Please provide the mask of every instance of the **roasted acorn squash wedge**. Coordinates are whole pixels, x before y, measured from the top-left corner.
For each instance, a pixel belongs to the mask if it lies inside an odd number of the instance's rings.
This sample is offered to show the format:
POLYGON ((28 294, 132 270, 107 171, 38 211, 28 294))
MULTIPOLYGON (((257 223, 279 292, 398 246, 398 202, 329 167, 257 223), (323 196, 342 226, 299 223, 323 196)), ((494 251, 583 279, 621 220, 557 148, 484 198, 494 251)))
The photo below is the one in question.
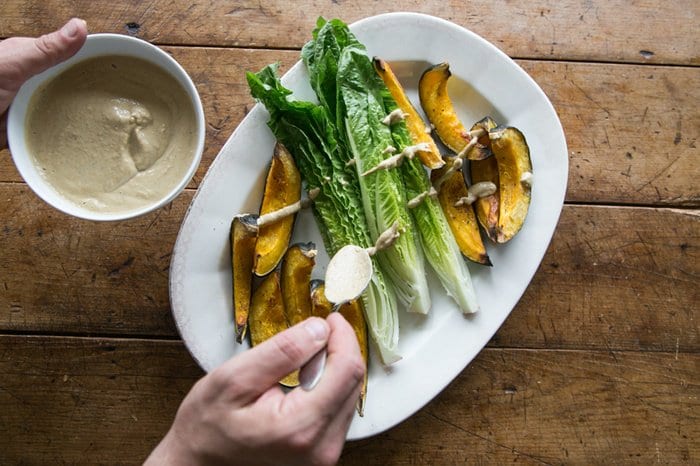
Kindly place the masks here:
POLYGON ((332 303, 325 297, 325 284, 323 280, 311 280, 311 312, 312 316, 320 317, 325 319, 332 311, 333 307, 332 303))
POLYGON ((521 228, 527 215, 531 198, 532 167, 528 145, 523 134, 515 127, 497 127, 489 131, 489 136, 498 167, 499 187, 499 215, 496 236, 497 242, 504 243, 513 238, 521 228))
POLYGON ((358 415, 363 416, 364 412, 364 407, 367 393, 368 377, 368 346, 367 327, 362 308, 361 300, 356 299, 340 306, 339 311, 350 324, 354 330, 357 337, 362 357, 365 363, 366 368, 362 387, 357 406, 358 415))
MULTIPOLYGON (((476 200, 474 205, 478 221, 491 241, 497 242, 497 233, 499 213, 499 192, 498 190, 493 194, 476 200)), ((472 183, 490 181, 499 187, 498 170, 497 162, 495 157, 491 157, 483 160, 475 161, 470 161, 470 172, 472 183)))
POLYGON ((375 69, 384 82, 399 107, 406 114, 404 119, 414 144, 426 143, 430 149, 429 151, 418 151, 417 154, 423 164, 430 169, 436 169, 443 166, 444 162, 438 148, 431 135, 431 129, 426 124, 418 113, 413 105, 406 95, 402 86, 388 63, 379 58, 375 57, 373 61, 375 69))
POLYGON ((237 342, 242 342, 246 334, 250 306, 254 256, 258 228, 256 215, 247 214, 235 216, 231 223, 230 234, 233 298, 234 317, 236 326, 235 331, 237 342))
MULTIPOLYGON (((422 75, 419 82, 419 96, 421 105, 440 140, 451 150, 458 154, 464 149, 471 139, 467 130, 458 117, 448 93, 447 83, 451 75, 448 63, 441 63, 428 68, 422 75)), ((465 156, 470 159, 485 157, 481 151, 470 150, 465 156)))
MULTIPOLYGON (((497 161, 493 154, 490 140, 488 134, 480 137, 478 143, 473 150, 481 150, 486 157, 482 160, 474 160, 470 161, 470 177, 473 184, 481 182, 491 182, 499 186, 497 161)), ((497 190, 494 194, 476 200, 474 206, 477 217, 488 238, 494 242, 496 242, 498 218, 499 214, 499 194, 497 190)), ((498 125, 492 118, 487 116, 475 124, 471 130, 481 128, 488 132, 498 125)))
MULTIPOLYGON (((482 240, 474 209, 472 204, 457 204, 460 199, 468 196, 468 191, 461 171, 455 171, 444 181, 438 193, 438 199, 462 254, 471 261, 485 265, 492 265, 482 240)), ((434 171, 430 176, 434 179, 441 178, 443 169, 434 171)))
MULTIPOLYGON (((363 359, 367 368, 368 360, 368 346, 367 327, 362 308, 361 301, 356 299, 340 306, 338 310, 350 324, 355 332, 363 359)), ((311 286, 312 315, 323 318, 325 318, 332 312, 333 306, 328 300, 325 295, 325 285, 323 280, 313 280, 311 286)), ((360 416, 363 416, 367 390, 367 381, 368 383, 367 371, 366 371, 360 398, 357 405, 357 410, 360 416)))
MULTIPOLYGON (((280 272, 277 268, 261 282, 252 297, 249 321, 251 340, 252 345, 256 346, 289 327, 285 312, 280 279, 280 272)), ((298 370, 283 378, 279 383, 285 386, 292 387, 299 385, 298 370)))
MULTIPOLYGON (((299 201, 301 197, 301 177, 291 155, 281 144, 277 144, 272 159, 265 183, 265 187, 260 211, 260 215, 275 211, 299 201)), ((288 215, 273 223, 260 227, 255 252, 254 273, 259 276, 265 276, 275 268, 286 252, 292 233, 295 215, 288 215)))
POLYGON ((287 251, 282 262, 282 292, 288 324, 292 326, 306 319, 312 315, 311 289, 311 275, 315 262, 317 252, 314 242, 293 244, 287 251))
POLYGON ((469 132, 473 132, 479 129, 483 130, 483 134, 478 137, 476 145, 470 150, 474 153, 469 153, 467 158, 471 160, 483 160, 492 156, 493 155, 490 140, 488 133, 490 130, 498 126, 496 122, 489 115, 474 124, 469 132))

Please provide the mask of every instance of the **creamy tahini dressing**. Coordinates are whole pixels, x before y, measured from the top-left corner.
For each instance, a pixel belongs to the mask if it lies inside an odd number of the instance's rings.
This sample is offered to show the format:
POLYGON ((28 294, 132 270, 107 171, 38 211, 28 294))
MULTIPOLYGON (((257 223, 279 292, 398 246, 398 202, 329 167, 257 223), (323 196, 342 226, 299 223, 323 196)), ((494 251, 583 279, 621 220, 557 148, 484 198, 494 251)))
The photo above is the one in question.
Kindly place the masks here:
POLYGON ((136 58, 120 56, 109 56, 90 59, 77 64, 56 77, 36 93, 30 103, 26 123, 26 142, 42 174, 57 191, 70 200, 88 209, 101 212, 118 212, 136 209, 164 196, 173 189, 187 172, 197 143, 195 110, 184 88, 172 77, 156 66, 136 58))
POLYGON ((399 228, 398 222, 394 222, 391 227, 380 234, 374 245, 366 249, 355 245, 347 245, 341 248, 330 260, 326 270, 325 281, 325 295, 330 302, 336 304, 350 301, 360 295, 368 285, 373 272, 371 257, 378 252, 391 247, 398 238, 403 230, 399 228))
POLYGON ((342 303, 353 299, 362 293, 369 282, 373 269, 370 257, 365 249, 354 245, 347 245, 339 250, 331 259, 327 267, 325 277, 325 294, 327 299, 333 303, 342 303))

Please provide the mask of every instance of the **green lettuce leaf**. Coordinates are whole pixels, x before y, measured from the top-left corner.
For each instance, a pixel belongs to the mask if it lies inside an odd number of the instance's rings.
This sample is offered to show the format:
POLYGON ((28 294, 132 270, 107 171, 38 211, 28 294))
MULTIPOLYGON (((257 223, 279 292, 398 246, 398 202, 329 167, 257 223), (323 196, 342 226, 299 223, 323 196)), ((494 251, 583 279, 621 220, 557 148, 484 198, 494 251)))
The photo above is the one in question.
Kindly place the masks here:
MULTIPOLYGON (((270 115, 269 125, 279 142, 283 144, 293 156, 308 190, 316 188, 320 191, 313 204, 313 211, 330 256, 349 243, 368 248, 372 244, 362 205, 357 176, 353 168, 346 165, 348 156, 326 107, 309 102, 290 100, 291 92, 282 85, 277 75, 277 65, 269 65, 257 74, 247 73, 247 79, 252 95, 266 107, 270 115)), ((386 281, 380 264, 373 258, 374 273, 367 289, 362 296, 365 314, 370 334, 375 342, 383 362, 389 364, 398 360, 397 350, 399 330, 396 298, 392 287, 386 281)))

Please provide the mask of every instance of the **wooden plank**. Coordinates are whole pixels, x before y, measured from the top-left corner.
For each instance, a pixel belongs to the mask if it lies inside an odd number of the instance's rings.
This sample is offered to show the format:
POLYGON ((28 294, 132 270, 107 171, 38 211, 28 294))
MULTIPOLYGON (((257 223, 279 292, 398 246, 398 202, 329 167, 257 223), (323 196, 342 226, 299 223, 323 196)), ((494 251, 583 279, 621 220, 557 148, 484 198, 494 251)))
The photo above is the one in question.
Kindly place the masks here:
MULTIPOLYGON (((652 464, 697 464, 700 458, 698 413, 700 409, 700 354, 507 350, 486 349, 445 391, 413 417, 380 436, 348 444, 340 464, 503 464, 516 461, 532 464, 652 464)), ((140 340, 0 336, 0 463, 5 464, 43 464, 54 463, 87 464, 140 463, 169 427, 181 399, 201 374, 179 342, 140 340)))
POLYGON ((567 139, 570 164, 567 200, 581 202, 629 203, 700 206, 700 185, 697 181, 700 132, 700 115, 696 103, 700 98, 700 68, 669 68, 669 67, 571 63, 550 63, 522 61, 521 65, 540 85, 550 98, 561 119, 567 139))
POLYGON ((121 464, 142 462, 168 429, 179 403, 202 373, 179 342, 103 340, 50 337, 34 338, 0 336, 0 422, 2 433, 0 437, 0 464, 46 464, 50 462, 82 464, 121 464))
POLYGON ((487 349, 439 396, 416 415, 397 427, 373 439, 348 444, 341 465, 482 464, 650 464, 696 464, 700 459, 700 447, 693 437, 700 432, 698 402, 700 361, 697 354, 669 354, 491 350, 487 349))
MULTIPOLYGON (((525 61, 519 61, 521 65, 537 80, 553 102, 560 116, 568 140, 570 156, 570 172, 567 199, 571 201, 604 203, 609 202, 630 204, 700 206, 700 188, 695 161, 698 157, 697 141, 700 137, 700 114, 695 103, 700 100, 700 68, 664 67, 525 61)), ((230 49, 166 47, 191 74, 201 94, 208 123, 206 147, 202 163, 190 187, 196 187, 220 149, 253 104, 245 79, 245 71, 258 70, 270 62, 281 61, 284 71, 299 58, 297 51, 262 51, 230 49)), ((7 153, 0 151, 0 181, 22 181, 7 153)))
POLYGON ((4 264, 0 272, 0 303, 2 328, 11 330, 150 335, 177 335, 170 312, 168 282, 170 257, 179 226, 191 198, 191 193, 181 196, 172 203, 154 213, 132 221, 113 223, 105 222, 99 223, 70 218, 40 201, 25 185, 0 185, 3 202, 1 206, 3 247, 1 253, 4 264))
POLYGON ((163 44, 219 45, 248 47, 299 48, 309 39, 317 16, 338 17, 350 22, 372 15, 394 11, 414 11, 437 15, 473 30, 515 57, 653 63, 700 64, 700 42, 696 29, 700 16, 700 4, 692 0, 682 0, 661 11, 658 2, 647 0, 638 2, 594 0, 533 1, 521 0, 495 3, 484 0, 471 1, 468 8, 460 1, 416 0, 389 3, 365 2, 308 1, 292 5, 283 0, 264 2, 244 1, 234 4, 212 0, 193 3, 181 0, 164 0, 117 2, 82 0, 67 3, 56 0, 5 0, 0 21, 0 38, 15 35, 36 35, 55 28, 71 16, 80 16, 88 20, 92 32, 132 33, 147 40, 163 44))
POLYGON ((531 284, 510 316, 491 342, 494 346, 518 347, 640 349, 671 351, 697 351, 700 347, 700 323, 696 317, 700 295, 700 211, 662 209, 565 206, 552 242, 531 284))
MULTIPOLYGON (((663 209, 566 206, 554 240, 530 288, 492 344, 509 347, 646 349, 692 351, 700 349, 698 320, 693 317, 697 307, 700 241, 698 212, 663 209)), ((42 203, 23 185, 0 184, 3 247, 0 252, 0 328, 8 331, 117 335, 151 335, 176 336, 168 301, 168 263, 177 232, 193 192, 187 191, 167 208, 135 220, 111 224, 86 222, 65 216, 42 203)))

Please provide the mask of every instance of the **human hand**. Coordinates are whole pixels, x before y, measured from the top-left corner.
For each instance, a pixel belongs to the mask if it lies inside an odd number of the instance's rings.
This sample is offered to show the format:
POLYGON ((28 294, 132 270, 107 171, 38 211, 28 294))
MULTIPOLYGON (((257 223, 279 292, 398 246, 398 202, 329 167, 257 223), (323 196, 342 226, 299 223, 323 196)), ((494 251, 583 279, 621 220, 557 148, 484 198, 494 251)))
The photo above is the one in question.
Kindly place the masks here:
POLYGON ((87 25, 85 20, 74 18, 69 21, 59 30, 42 36, 38 38, 14 37, 6 39, 0 42, 0 149, 4 148, 7 143, 6 126, 7 110, 19 89, 26 80, 71 57, 81 48, 85 41, 87 34, 87 25))
POLYGON ((333 313, 327 319, 311 318, 275 336, 261 344, 231 359, 196 383, 181 405, 171 429, 146 461, 146 465, 169 464, 320 465, 335 464, 340 455, 359 395, 365 368, 353 329, 339 313, 333 313), (299 388, 285 394, 278 384, 279 379, 303 365, 327 344, 327 360, 325 370, 319 383, 310 391, 299 388))

